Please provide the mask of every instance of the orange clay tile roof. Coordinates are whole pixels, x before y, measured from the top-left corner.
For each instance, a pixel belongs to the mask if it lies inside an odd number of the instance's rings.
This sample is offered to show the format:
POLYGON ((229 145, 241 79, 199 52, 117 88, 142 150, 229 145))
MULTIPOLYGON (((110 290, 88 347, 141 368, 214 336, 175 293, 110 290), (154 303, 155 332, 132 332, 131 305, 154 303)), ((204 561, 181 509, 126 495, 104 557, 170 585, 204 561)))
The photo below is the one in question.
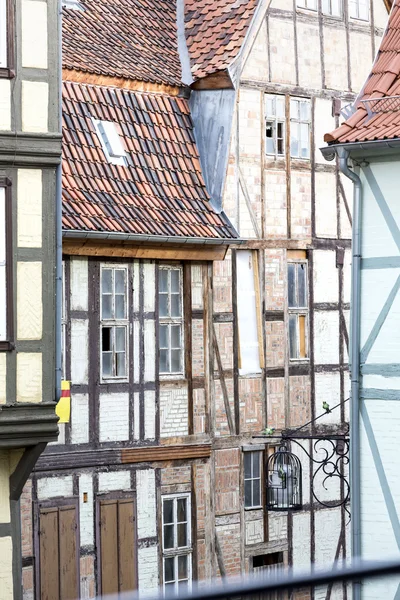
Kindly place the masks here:
POLYGON ((236 238, 237 234, 223 214, 216 214, 212 209, 203 179, 187 99, 160 93, 134 92, 116 88, 64 82, 63 87, 63 229, 96 232, 118 232, 126 234, 158 235, 162 236, 231 239, 236 238), (93 123, 93 119, 113 121, 122 140, 126 153, 126 166, 113 165, 107 161, 93 123))
POLYGON ((162 84, 181 85, 181 68, 177 45, 176 6, 175 0, 139 0, 113 0, 107 3, 100 0, 80 0, 83 10, 63 8, 63 67, 99 75, 105 75, 162 84))
POLYGON ((193 77, 197 79, 218 71, 226 69, 237 56, 243 43, 256 9, 258 0, 185 0, 185 27, 187 44, 191 63, 193 77))
POLYGON ((356 109, 353 115, 334 131, 324 136, 324 140, 329 143, 343 143, 391 139, 400 137, 400 98, 394 101, 372 100, 392 96, 400 96, 400 0, 394 0, 387 29, 381 43, 379 51, 370 75, 355 103, 356 109), (374 113, 371 118, 362 100, 369 100, 367 106, 374 113))

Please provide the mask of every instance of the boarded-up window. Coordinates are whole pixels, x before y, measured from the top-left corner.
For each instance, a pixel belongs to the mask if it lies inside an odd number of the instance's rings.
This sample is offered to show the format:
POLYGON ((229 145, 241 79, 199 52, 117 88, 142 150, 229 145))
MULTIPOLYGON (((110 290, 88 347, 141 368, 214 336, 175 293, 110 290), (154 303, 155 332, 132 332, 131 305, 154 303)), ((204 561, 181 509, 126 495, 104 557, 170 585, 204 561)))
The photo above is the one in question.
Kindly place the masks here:
POLYGON ((258 275, 257 254, 254 252, 245 250, 237 251, 237 303, 239 330, 239 347, 240 351, 239 360, 239 373, 242 375, 259 373, 263 364, 262 325, 261 318, 259 277, 258 275))
POLYGON ((39 508, 39 572, 40 600, 76 600, 79 596, 79 541, 77 504, 72 504, 63 506, 43 507, 39 508))
POLYGON ((99 555, 101 574, 101 594, 104 595, 133 590, 137 587, 136 552, 136 531, 134 502, 132 498, 124 498, 122 499, 108 499, 100 500, 98 504, 99 514, 99 555))

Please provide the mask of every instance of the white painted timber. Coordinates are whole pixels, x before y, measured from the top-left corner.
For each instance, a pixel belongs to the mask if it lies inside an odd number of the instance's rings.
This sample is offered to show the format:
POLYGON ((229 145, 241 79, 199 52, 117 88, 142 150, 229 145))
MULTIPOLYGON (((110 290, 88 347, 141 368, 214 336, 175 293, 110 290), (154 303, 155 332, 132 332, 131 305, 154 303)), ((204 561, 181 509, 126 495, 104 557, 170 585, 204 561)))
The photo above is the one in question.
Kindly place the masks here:
POLYGON ((124 490, 130 490, 131 486, 130 471, 113 471, 111 472, 105 472, 99 473, 99 492, 104 492, 124 490))
POLYGON ((112 394, 100 394, 100 398, 99 402, 100 406, 99 429, 99 438, 101 442, 122 441, 129 439, 129 393, 114 393, 112 394))
POLYGON ((88 319, 71 319, 71 374, 72 384, 88 384, 88 319))
POLYGON ((70 284, 71 288, 70 305, 71 310, 75 310, 88 311, 88 260, 86 257, 72 258, 70 264, 71 273, 70 274, 70 284))
POLYGON ((94 518, 93 511, 94 507, 93 490, 93 479, 91 473, 84 473, 79 476, 79 494, 80 542, 81 546, 92 546, 94 543, 94 518), (87 494, 87 501, 84 503, 84 494, 87 494))
POLYGON ((137 470, 136 475, 137 510, 137 533, 139 539, 143 538, 156 536, 157 532, 156 501, 155 476, 155 471, 151 469, 146 470, 137 470))
POLYGON ((75 444, 86 443, 89 441, 89 399, 87 394, 72 394, 71 399, 71 443, 75 444))
POLYGON ((55 477, 45 477, 37 480, 37 494, 39 500, 44 500, 56 497, 71 497, 73 494, 73 482, 72 475, 62 476, 58 475, 55 477))

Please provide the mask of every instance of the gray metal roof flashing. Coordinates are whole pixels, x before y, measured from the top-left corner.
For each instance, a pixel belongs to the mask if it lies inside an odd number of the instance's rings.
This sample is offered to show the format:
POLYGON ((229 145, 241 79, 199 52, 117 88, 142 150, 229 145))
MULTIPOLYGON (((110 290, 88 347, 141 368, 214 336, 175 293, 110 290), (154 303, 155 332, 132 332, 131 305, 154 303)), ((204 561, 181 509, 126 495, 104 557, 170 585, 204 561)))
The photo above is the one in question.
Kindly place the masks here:
POLYGON ((104 241, 128 242, 178 244, 211 245, 215 246, 233 244, 241 244, 245 243, 245 239, 229 238, 202 238, 182 237, 166 236, 146 235, 130 234, 115 232, 81 231, 82 230, 63 230, 63 238, 88 239, 96 239, 104 241))

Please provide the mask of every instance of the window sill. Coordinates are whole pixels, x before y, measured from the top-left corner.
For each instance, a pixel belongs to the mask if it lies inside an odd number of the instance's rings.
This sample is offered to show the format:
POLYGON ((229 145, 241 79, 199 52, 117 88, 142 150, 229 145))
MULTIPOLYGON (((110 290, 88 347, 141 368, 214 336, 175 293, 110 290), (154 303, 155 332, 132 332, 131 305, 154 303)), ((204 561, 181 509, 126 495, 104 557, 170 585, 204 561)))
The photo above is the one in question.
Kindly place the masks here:
POLYGON ((258 511, 263 509, 263 506, 261 505, 257 506, 251 507, 244 507, 244 510, 247 511, 256 511, 256 510, 258 511))
POLYGON ((108 385, 106 384, 114 384, 125 383, 129 383, 129 378, 127 377, 116 377, 112 378, 101 378, 100 382, 100 386, 102 384, 108 385))
POLYGON ((15 349, 15 344, 9 341, 0 341, 0 351, 11 351, 15 349))

